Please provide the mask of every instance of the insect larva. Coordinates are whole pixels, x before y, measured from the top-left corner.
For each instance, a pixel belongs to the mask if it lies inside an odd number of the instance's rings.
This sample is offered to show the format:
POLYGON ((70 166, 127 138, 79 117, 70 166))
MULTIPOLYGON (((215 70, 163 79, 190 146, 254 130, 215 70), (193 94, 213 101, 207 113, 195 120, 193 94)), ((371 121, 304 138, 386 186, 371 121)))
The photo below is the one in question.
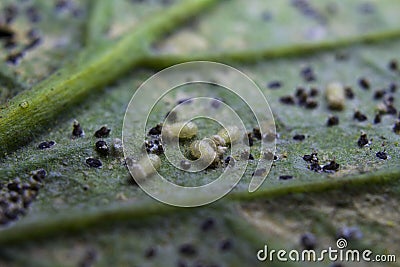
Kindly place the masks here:
POLYGON ((161 160, 157 155, 153 154, 149 154, 138 161, 135 161, 131 162, 130 166, 130 170, 132 175, 136 179, 143 179, 151 175, 157 171, 161 166, 161 160))
POLYGON ((198 129, 197 125, 193 122, 176 122, 178 123, 168 124, 164 125, 162 131, 163 137, 170 138, 177 137, 181 139, 189 139, 197 135, 198 129))
POLYGON ((227 127, 220 130, 217 134, 218 135, 223 139, 224 139, 225 143, 228 144, 234 143, 242 138, 243 135, 240 130, 237 126, 227 126, 227 127))
POLYGON ((203 160, 202 161, 211 163, 215 161, 217 157, 217 148, 214 142, 210 139, 204 139, 202 140, 197 140, 192 143, 190 147, 190 151, 193 157, 197 158, 197 159, 201 158, 203 160))
POLYGON ((342 84, 337 82, 333 82, 333 83, 328 84, 326 88, 326 98, 328 103, 328 107, 333 110, 343 110, 345 103, 345 92, 344 88, 342 84))

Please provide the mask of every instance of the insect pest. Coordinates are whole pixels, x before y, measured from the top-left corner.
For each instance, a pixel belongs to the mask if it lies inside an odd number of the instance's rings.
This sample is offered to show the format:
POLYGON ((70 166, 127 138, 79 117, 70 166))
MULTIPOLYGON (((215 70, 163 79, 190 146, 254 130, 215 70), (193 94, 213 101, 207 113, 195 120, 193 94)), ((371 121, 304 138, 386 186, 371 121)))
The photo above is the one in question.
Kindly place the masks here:
POLYGON ((213 163, 217 158, 217 147, 215 143, 210 139, 205 138, 207 139, 198 140, 194 141, 190 146, 190 150, 191 154, 193 157, 198 159, 200 158, 205 162, 213 163))
POLYGON ((154 154, 147 154, 149 155, 143 157, 139 160, 138 161, 132 160, 127 164, 130 166, 130 170, 135 179, 143 179, 150 176, 156 172, 161 166, 161 161, 160 157, 154 154))
POLYGON ((240 130, 237 126, 227 126, 227 127, 220 130, 217 134, 218 135, 225 140, 225 143, 228 144, 234 143, 239 140, 240 140, 243 135, 242 134, 240 130))
POLYGON ((192 138, 196 136, 198 132, 198 128, 196 124, 193 122, 175 122, 177 123, 167 124, 163 125, 162 130, 162 136, 168 138, 172 138, 177 137, 180 139, 188 139, 192 138))
POLYGON ((345 106, 345 92, 344 88, 342 84, 337 82, 332 82, 334 83, 329 83, 326 88, 326 98, 328 105, 328 107, 332 110, 343 110, 345 106))

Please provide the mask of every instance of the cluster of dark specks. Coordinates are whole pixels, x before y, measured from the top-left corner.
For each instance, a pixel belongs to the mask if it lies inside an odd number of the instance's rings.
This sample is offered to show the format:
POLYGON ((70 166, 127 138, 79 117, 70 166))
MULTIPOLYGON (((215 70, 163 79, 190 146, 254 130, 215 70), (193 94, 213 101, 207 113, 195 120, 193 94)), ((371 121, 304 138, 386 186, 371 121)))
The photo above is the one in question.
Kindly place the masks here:
POLYGON ((283 82, 279 81, 275 80, 277 81, 272 81, 267 84, 267 87, 270 89, 278 89, 282 87, 282 83, 283 82))
POLYGON ((378 151, 376 154, 376 155, 379 159, 386 160, 388 157, 386 151, 378 151))
POLYGON ((301 134, 297 134, 293 136, 293 140, 298 141, 304 141, 305 139, 305 135, 301 134))
POLYGON ((363 89, 365 90, 369 90, 370 88, 370 84, 369 79, 368 81, 365 77, 361 77, 358 82, 359 86, 363 89))
POLYGON ((289 105, 293 105, 297 104, 298 106, 303 107, 309 109, 313 109, 317 107, 318 103, 314 97, 318 96, 319 92, 318 88, 313 87, 307 92, 305 88, 301 87, 297 87, 294 96, 288 95, 290 96, 284 96, 280 98, 281 103, 289 105))
POLYGON ((300 72, 300 74, 305 82, 312 82, 316 81, 316 76, 312 67, 311 66, 307 66, 303 68, 302 68, 300 72))
POLYGON ((162 128, 162 124, 157 124, 156 126, 150 129, 147 135, 147 140, 145 140, 144 145, 146 152, 149 153, 157 154, 159 155, 164 153, 164 150, 161 138, 162 128))
POLYGON ((28 182, 22 182, 21 179, 17 178, 5 184, 0 183, 0 225, 5 225, 13 221, 17 220, 20 216, 25 215, 31 204, 36 198, 39 192, 39 189, 43 186, 43 182, 47 174, 45 170, 40 169, 32 172, 28 182))
POLYGON ((336 161, 337 160, 331 160, 328 164, 322 165, 320 165, 319 160, 317 156, 317 153, 314 152, 314 153, 308 155, 308 154, 303 156, 303 160, 309 163, 308 168, 313 171, 318 172, 323 172, 330 173, 335 172, 339 170, 340 166, 336 161))
POLYGON ((12 27, 14 21, 20 13, 18 6, 11 4, 12 5, 5 6, 2 13, 3 13, 4 21, 0 21, 0 39, 3 43, 4 48, 10 50, 6 58, 6 62, 13 64, 17 64, 27 51, 33 49, 41 43, 41 37, 37 29, 30 29, 26 34, 27 42, 21 44, 19 50, 14 49, 17 45, 17 41, 16 36, 18 35, 12 27))

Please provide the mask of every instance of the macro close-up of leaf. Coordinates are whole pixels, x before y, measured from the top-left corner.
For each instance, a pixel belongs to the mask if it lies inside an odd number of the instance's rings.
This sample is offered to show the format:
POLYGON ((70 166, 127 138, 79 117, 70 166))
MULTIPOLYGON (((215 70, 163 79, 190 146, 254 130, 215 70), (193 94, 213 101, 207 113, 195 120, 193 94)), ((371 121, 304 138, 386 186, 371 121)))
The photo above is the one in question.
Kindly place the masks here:
MULTIPOLYGON (((397 266, 397 262, 334 262, 326 258, 321 261, 259 261, 256 253, 263 248, 292 250, 336 248, 338 237, 348 240, 348 248, 370 250, 375 254, 400 256, 400 121, 400 15, 400 2, 395 0, 354 0, 344 1, 286 0, 282 1, 242 0, 219 1, 215 0, 104 0, 6 1, 0 2, 0 266, 351 266, 397 266), (217 115, 219 106, 201 107, 190 100, 202 93, 229 106, 240 115, 251 139, 250 154, 234 156, 237 166, 247 163, 245 174, 229 193, 213 203, 194 208, 176 207, 161 203, 144 192, 132 177, 127 167, 129 158, 121 140, 132 134, 134 144, 141 148, 144 141, 132 133, 140 124, 126 120, 131 99, 140 86, 159 71, 174 65, 193 61, 226 63, 251 79, 268 102, 267 106, 250 106, 256 113, 269 109, 273 116, 273 150, 258 149, 266 136, 257 136, 259 126, 242 99, 217 86, 232 78, 227 74, 215 75, 207 86, 199 87, 193 85, 174 91, 155 105, 147 122, 146 131, 162 122, 174 106, 183 102, 190 112, 208 108, 217 115), (257 191, 249 192, 249 182, 263 170, 269 173, 257 191), (258 170, 257 160, 268 158, 271 164, 258 170)), ((184 171, 171 164, 162 152, 159 173, 178 185, 191 187, 209 184, 228 167, 229 159, 224 155, 220 164, 197 173, 184 171)), ((197 139, 215 135, 220 129, 219 123, 197 120, 197 139)), ((196 69, 189 69, 171 80, 196 80, 200 74, 196 69)), ((184 201, 196 203, 202 196, 169 192, 184 201)), ((192 139, 181 142, 183 153, 190 153, 192 139)), ((154 104, 146 102, 132 108, 133 113, 154 104)), ((245 97, 257 99, 259 95, 249 89, 245 97)), ((171 82, 162 76, 157 82, 163 86, 171 82)))

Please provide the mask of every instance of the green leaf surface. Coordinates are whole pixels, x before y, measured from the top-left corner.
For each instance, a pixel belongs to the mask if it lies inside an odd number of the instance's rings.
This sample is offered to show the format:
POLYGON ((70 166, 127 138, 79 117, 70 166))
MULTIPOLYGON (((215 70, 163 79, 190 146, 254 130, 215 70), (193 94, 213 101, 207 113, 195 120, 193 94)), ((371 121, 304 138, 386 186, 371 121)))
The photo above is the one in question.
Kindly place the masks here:
MULTIPOLYGON (((0 183, 4 185, 17 177, 24 182, 29 181, 32 171, 42 168, 48 172, 37 197, 19 218, 0 228, 0 266, 75 266, 93 258, 94 266, 176 266, 180 260, 190 265, 196 264, 224 266, 266 265, 256 261, 256 252, 266 243, 283 248, 299 248, 299 236, 305 232, 314 232, 320 242, 319 249, 334 244, 337 228, 348 225, 359 225, 365 237, 353 246, 371 248, 378 253, 399 252, 398 239, 390 231, 397 231, 400 166, 400 136, 392 130, 400 114, 383 115, 380 124, 374 124, 374 118, 384 99, 391 95, 394 99, 393 106, 399 109, 399 90, 390 92, 393 83, 400 85, 400 72, 387 68, 391 60, 399 61, 400 31, 399 2, 394 0, 374 1, 310 1, 308 14, 294 6, 297 1, 222 1, 148 49, 138 42, 140 36, 152 40, 165 30, 160 28, 153 34, 154 27, 164 20, 160 11, 182 5, 183 1, 120 1, 111 5, 108 1, 74 2, 71 8, 55 12, 55 3, 36 1, 33 5, 41 7, 44 19, 34 25, 43 33, 44 43, 31 51, 16 65, 3 64, 0 68, 1 101, 15 104, 14 94, 33 86, 25 97, 41 97, 41 90, 51 92, 51 87, 64 88, 66 93, 62 107, 43 109, 48 115, 23 116, 33 128, 24 130, 33 141, 0 159, 0 183), (275 118, 278 136, 274 163, 266 180, 256 192, 248 193, 248 186, 256 166, 256 161, 250 161, 245 175, 231 193, 214 205, 193 209, 174 208, 158 203, 133 184, 121 151, 103 157, 96 152, 94 132, 104 125, 112 129, 110 136, 104 139, 111 147, 122 134, 123 117, 130 99, 137 88, 159 68, 191 59, 216 60, 230 63, 255 81, 267 99, 275 118), (352 89, 355 98, 344 100, 344 111, 330 111, 325 96, 327 84, 337 82, 352 89), (285 96, 294 95, 298 87, 318 89, 316 108, 284 104, 280 99, 285 96), (330 173, 312 171, 302 157, 316 151, 321 165, 334 160, 340 165, 339 171, 330 173), (118 59, 108 57, 130 49, 134 42, 135 65, 154 68, 129 70, 128 58, 118 67, 118 59), (179 252, 179 244, 192 242, 199 249, 195 256, 188 257, 179 252), (210 216, 215 220, 214 232, 205 234, 199 230, 201 223, 210 216), (77 119, 85 132, 85 137, 72 137, 72 124, 77 119), (103 164, 102 169, 90 168, 85 162, 88 157, 99 158, 103 164), (301 71, 306 67, 312 67, 315 81, 305 81, 301 71), (68 97, 69 92, 78 93, 80 85, 96 88, 74 98, 68 97), (232 241, 233 248, 225 253, 217 247, 227 238, 232 241), (356 144, 363 130, 371 143, 363 148, 356 144), (44 150, 37 149, 40 142, 51 140, 57 144, 44 150), (339 125, 327 127, 329 115, 338 115, 339 125), (152 258, 145 258, 146 250, 154 245, 158 253, 152 258), (353 118, 356 109, 368 117, 363 123, 353 118), (370 82, 370 89, 363 89, 358 83, 362 77, 370 82), (375 98, 376 90, 386 90, 386 95, 380 99, 375 98), (378 151, 385 151, 389 157, 385 160, 375 156, 378 151), (282 83, 280 88, 272 89, 267 85, 275 81, 282 83), (100 81, 94 80, 111 68, 115 68, 100 81), (292 139, 297 134, 305 134, 305 140, 299 141, 292 139), (148 25, 138 23, 144 18, 155 23, 148 25), (73 84, 69 79, 70 73, 78 73, 73 84), (284 175, 292 176, 290 180, 279 179, 284 175), (72 12, 75 7, 82 11, 77 15, 72 12), (61 76, 49 75, 58 69, 61 76), (76 54, 83 49, 87 51, 76 58, 76 54), (36 118, 41 123, 38 130, 35 124, 36 118), (152 14, 161 18, 151 20, 152 14)), ((192 186, 206 184, 224 170, 220 167, 195 174, 188 174, 176 169, 161 156, 163 164, 159 172, 178 184, 192 186)), ((243 115, 246 127, 250 132, 257 124, 241 101, 216 86, 205 88, 209 96, 222 99, 243 115)), ((176 101, 196 95, 196 88, 183 92, 174 93, 151 114, 150 127, 161 121, 176 101)), ((200 138, 215 134, 220 126, 204 121, 198 121, 200 138)), ((21 13, 12 25, 19 37, 32 26, 21 13)), ((258 151, 259 140, 250 150, 257 160, 265 151, 258 151)), ((15 3, 19 9, 26 10, 29 3, 15 3)), ((219 77, 214 82, 223 82, 226 77, 219 77)), ((187 150, 190 143, 186 141, 182 146, 187 150)), ((2 110, 7 116, 7 103, 2 110)), ((197 77, 195 71, 187 75, 197 77)), ((20 119, 16 110, 13 116, 20 119)), ((22 138, 17 131, 14 137, 22 138)), ((2 193, 8 191, 3 185, 2 193)))

